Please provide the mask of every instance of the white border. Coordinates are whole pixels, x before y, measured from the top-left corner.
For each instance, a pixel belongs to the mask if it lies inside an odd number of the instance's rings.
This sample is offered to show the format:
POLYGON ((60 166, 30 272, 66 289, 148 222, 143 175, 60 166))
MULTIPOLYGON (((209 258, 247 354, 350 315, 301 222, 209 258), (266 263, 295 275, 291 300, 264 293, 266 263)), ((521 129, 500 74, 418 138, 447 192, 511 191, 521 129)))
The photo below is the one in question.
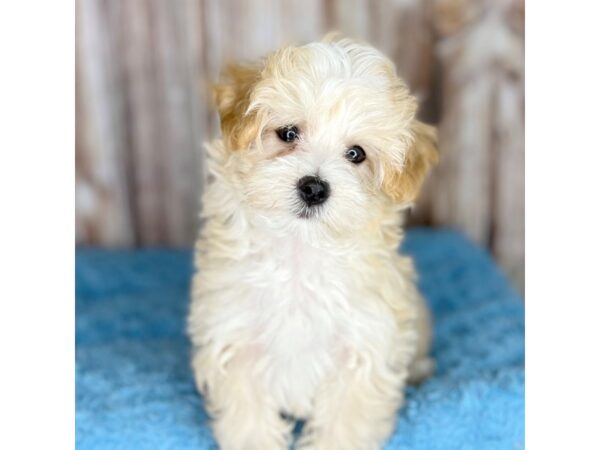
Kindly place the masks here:
POLYGON ((15 1, 3 3, 0 15, 0 52, 2 64, 0 75, 0 361, 0 408, 2 412, 0 448, 11 449, 74 448, 74 103, 74 2, 35 2, 15 1))
POLYGON ((599 356, 600 332, 599 313, 600 249, 598 245, 600 230, 600 95, 599 45, 600 41, 600 10, 598 2, 576 0, 567 2, 527 1, 526 24, 526 304, 527 323, 526 368, 526 448, 531 450, 568 449, 600 449, 600 369, 599 356))

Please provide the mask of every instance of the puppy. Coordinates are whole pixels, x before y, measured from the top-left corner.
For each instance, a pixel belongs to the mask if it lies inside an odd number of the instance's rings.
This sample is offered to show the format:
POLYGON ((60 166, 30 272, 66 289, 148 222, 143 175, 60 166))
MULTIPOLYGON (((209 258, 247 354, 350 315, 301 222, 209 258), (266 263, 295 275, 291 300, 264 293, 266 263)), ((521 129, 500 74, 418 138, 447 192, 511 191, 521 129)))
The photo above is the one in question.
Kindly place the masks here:
POLYGON ((397 253, 402 238, 401 210, 413 202, 429 168, 437 161, 435 129, 416 120, 417 103, 395 71, 393 63, 374 48, 346 39, 328 38, 321 42, 279 50, 256 64, 229 67, 215 93, 223 137, 207 146, 210 179, 203 200, 204 227, 195 249, 197 272, 194 277, 188 327, 193 347, 193 367, 198 388, 204 396, 216 439, 223 450, 286 450, 292 441, 292 418, 307 420, 296 448, 320 450, 378 450, 393 430, 405 383, 428 377, 434 364, 428 356, 430 329, 428 312, 415 285, 415 273, 410 259, 397 253))

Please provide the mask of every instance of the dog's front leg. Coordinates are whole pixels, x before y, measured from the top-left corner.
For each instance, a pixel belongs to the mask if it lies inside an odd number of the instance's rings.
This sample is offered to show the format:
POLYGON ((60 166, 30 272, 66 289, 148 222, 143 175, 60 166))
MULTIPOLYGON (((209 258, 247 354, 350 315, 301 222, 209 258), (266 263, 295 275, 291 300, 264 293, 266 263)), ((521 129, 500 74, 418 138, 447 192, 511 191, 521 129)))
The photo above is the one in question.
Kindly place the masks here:
POLYGON ((287 450, 291 439, 291 424, 281 418, 277 407, 265 386, 253 375, 252 364, 253 357, 252 352, 241 350, 227 364, 223 371, 216 362, 208 362, 205 356, 199 353, 194 359, 194 368, 198 385, 204 394, 207 408, 212 418, 212 428, 220 450, 287 450))
POLYGON ((364 361, 359 367, 345 369, 332 376, 320 389, 315 400, 314 414, 308 422, 304 433, 299 442, 298 448, 304 450, 379 450, 392 431, 395 423, 396 413, 403 400, 403 390, 406 373, 393 373, 383 362, 379 364, 364 361))

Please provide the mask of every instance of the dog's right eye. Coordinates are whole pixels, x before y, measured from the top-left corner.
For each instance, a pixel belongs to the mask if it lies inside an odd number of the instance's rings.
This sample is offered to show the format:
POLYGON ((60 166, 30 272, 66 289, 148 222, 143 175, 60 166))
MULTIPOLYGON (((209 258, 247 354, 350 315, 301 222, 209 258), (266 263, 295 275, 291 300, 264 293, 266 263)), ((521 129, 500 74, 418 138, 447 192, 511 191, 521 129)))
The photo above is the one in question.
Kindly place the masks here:
POLYGON ((299 129, 295 126, 288 126, 277 129, 276 132, 279 138, 283 141, 289 143, 294 141, 299 138, 299 129))

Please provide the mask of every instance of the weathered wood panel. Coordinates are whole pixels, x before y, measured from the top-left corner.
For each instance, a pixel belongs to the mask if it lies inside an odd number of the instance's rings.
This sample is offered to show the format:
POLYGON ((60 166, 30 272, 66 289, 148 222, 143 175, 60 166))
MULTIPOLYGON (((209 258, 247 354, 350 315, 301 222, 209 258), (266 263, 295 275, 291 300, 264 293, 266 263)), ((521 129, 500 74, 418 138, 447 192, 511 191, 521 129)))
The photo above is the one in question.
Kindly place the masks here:
POLYGON ((524 123, 523 0, 257 0, 253 1, 235 0, 78 0, 77 5, 77 199, 77 243, 99 245, 188 245, 195 238, 199 197, 203 180, 202 143, 218 133, 218 120, 210 104, 209 85, 228 61, 254 59, 284 44, 317 40, 327 31, 335 29, 378 46, 395 61, 401 73, 421 101, 420 117, 439 125, 443 161, 431 177, 412 215, 412 222, 458 227, 479 243, 490 247, 511 276, 522 281, 524 242, 524 123))
POLYGON ((441 101, 439 131, 443 154, 441 164, 432 176, 433 202, 428 212, 433 223, 459 228, 476 241, 491 248, 500 262, 520 288, 524 287, 524 57, 524 3, 516 0, 476 1, 439 0, 433 3, 432 18, 437 33, 436 48, 442 81, 439 95, 441 101))
POLYGON ((123 117, 122 96, 118 87, 117 67, 113 62, 112 48, 115 35, 107 32, 107 10, 101 2, 91 1, 77 2, 76 89, 76 241, 81 244, 120 245, 132 245, 135 241, 132 207, 128 186, 131 174, 127 166, 128 149, 124 137, 125 133, 123 117))

